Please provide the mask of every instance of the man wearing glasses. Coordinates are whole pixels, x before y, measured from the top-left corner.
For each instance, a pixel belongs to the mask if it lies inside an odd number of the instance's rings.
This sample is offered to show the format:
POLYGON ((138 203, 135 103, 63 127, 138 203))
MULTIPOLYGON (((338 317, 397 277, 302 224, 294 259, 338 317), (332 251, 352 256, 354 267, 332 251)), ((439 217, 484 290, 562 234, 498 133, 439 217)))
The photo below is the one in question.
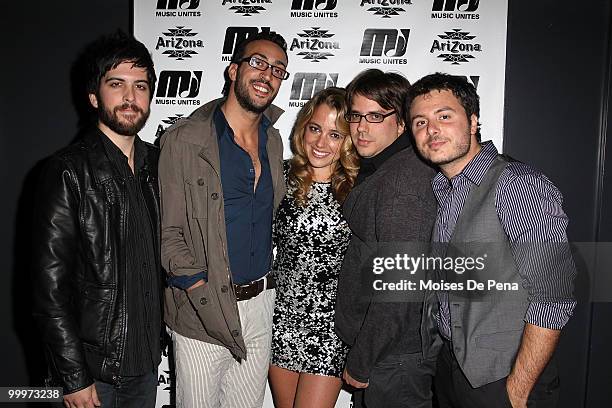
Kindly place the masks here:
POLYGON ((273 213, 285 193, 282 165, 283 148, 279 133, 272 125, 283 111, 271 104, 283 80, 288 79, 286 41, 279 35, 273 32, 251 36, 237 46, 225 74, 224 98, 209 102, 167 130, 162 137, 159 173, 162 210, 162 264, 168 275, 168 287, 165 293, 165 321, 172 331, 176 369, 176 405, 188 407, 252 407, 262 406, 269 363, 273 306, 275 294, 274 283, 269 276, 272 252, 271 231, 273 213))
POLYGON ((373 248, 382 248, 381 243, 423 244, 429 242, 436 213, 436 205, 430 182, 435 172, 418 158, 412 147, 409 132, 406 128, 406 110, 404 99, 410 85, 402 75, 371 69, 361 73, 347 86, 348 111, 346 118, 350 125, 351 138, 362 160, 355 186, 344 203, 344 214, 353 234, 345 256, 339 279, 335 323, 340 338, 351 346, 342 378, 358 390, 353 394, 354 407, 431 407, 431 385, 435 358, 429 358, 429 338, 421 338, 421 302, 382 302, 371 286, 363 285, 371 276, 362 276, 364 263, 373 248))

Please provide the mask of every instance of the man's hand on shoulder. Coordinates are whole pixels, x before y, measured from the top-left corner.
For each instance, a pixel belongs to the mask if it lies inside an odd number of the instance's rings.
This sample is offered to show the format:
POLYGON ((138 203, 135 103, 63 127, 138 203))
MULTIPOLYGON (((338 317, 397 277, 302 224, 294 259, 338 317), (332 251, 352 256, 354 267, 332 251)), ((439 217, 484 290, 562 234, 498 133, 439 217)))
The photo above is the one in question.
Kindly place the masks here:
POLYGON ((346 368, 345 367, 343 374, 343 378, 346 383, 351 386, 355 388, 361 389, 366 388, 368 387, 368 383, 363 383, 356 380, 350 375, 346 368))
POLYGON ((86 388, 70 394, 64 395, 64 405, 68 408, 89 408, 100 407, 101 405, 96 392, 95 383, 86 388))

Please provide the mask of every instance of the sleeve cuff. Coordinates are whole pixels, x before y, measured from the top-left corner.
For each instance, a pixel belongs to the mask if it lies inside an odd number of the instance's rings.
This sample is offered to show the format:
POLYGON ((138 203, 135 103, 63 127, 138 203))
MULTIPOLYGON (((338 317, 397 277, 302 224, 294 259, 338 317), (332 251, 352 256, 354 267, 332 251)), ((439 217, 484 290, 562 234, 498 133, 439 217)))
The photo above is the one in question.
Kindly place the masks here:
POLYGON ((347 355, 346 365, 346 369, 351 376, 353 378, 358 381, 363 383, 367 383, 369 380, 369 375, 365 375, 364 373, 359 370, 355 368, 356 363, 355 361, 355 357, 351 358, 351 354, 350 351, 348 357, 347 355))
POLYGON ((167 280, 168 286, 172 287, 176 287, 180 289, 186 290, 200 280, 206 280, 206 275, 203 271, 196 274, 189 276, 169 276, 167 280))
POLYGON ((525 317, 525 322, 541 327, 554 330, 561 330, 569 320, 577 303, 574 301, 567 301, 565 302, 533 302, 529 304, 525 317))

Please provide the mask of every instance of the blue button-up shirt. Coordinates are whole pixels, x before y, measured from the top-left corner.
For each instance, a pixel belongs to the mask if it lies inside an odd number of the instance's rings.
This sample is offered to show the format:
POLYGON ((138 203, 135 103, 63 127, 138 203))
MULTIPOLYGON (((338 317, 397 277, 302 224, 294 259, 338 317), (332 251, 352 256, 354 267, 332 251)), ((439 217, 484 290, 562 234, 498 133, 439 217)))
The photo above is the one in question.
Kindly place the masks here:
POLYGON ((255 189, 255 168, 249 154, 235 142, 233 132, 220 108, 214 112, 214 123, 218 138, 221 169, 221 179, 224 201, 224 207, 230 268, 234 283, 241 284, 256 280, 266 275, 270 271, 272 248, 272 226, 274 191, 266 146, 268 137, 266 131, 271 122, 263 115, 259 127, 258 138, 258 153, 261 166, 261 173, 255 189))
MULTIPOLYGON (((255 170, 250 155, 235 142, 233 132, 219 106, 213 118, 218 140, 221 169, 221 181, 223 193, 229 263, 234 283, 241 284, 256 280, 266 275, 270 271, 272 254, 272 226, 274 191, 266 146, 267 142, 267 129, 271 122, 263 115, 259 127, 258 153, 261 166, 261 173, 255 190, 255 170)), ((202 279, 207 280, 206 271, 190 276, 176 276, 168 279, 168 285, 186 289, 202 279)))

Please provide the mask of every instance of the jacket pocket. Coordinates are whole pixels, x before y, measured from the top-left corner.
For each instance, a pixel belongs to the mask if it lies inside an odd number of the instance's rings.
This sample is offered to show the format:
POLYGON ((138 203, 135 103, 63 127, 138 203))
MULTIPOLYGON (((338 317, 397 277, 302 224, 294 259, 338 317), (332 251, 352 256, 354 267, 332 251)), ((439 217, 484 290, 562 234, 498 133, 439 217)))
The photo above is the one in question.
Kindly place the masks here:
POLYGON ((189 226, 188 231, 184 231, 186 241, 192 252, 198 265, 208 266, 207 254, 208 236, 208 188, 203 178, 197 178, 194 183, 186 182, 186 190, 189 196, 187 204, 188 218, 186 221, 189 226))
POLYGON ((192 184, 187 184, 188 189, 191 201, 191 218, 199 218, 197 219, 207 218, 208 204, 208 188, 203 178, 199 178, 192 184))
POLYGON ((218 298, 207 282, 205 284, 188 292, 187 293, 191 303, 197 315, 196 320, 198 320, 209 336, 221 341, 226 338, 227 324, 222 313, 218 298))
POLYGON ((79 286, 80 294, 77 298, 78 321, 81 340, 86 343, 91 347, 101 349, 104 347, 105 337, 108 321, 115 289, 114 287, 102 287, 84 283, 79 286))
POLYGON ((518 330, 514 330, 480 335, 475 338, 475 343, 477 347, 499 351, 512 351, 518 348, 523 331, 523 329, 518 330))
POLYGON ((95 263, 108 263, 111 261, 110 251, 110 228, 109 224, 110 220, 110 205, 107 199, 107 194, 103 192, 90 190, 85 192, 85 198, 81 210, 81 220, 84 243, 83 247, 85 255, 89 260, 95 263))

